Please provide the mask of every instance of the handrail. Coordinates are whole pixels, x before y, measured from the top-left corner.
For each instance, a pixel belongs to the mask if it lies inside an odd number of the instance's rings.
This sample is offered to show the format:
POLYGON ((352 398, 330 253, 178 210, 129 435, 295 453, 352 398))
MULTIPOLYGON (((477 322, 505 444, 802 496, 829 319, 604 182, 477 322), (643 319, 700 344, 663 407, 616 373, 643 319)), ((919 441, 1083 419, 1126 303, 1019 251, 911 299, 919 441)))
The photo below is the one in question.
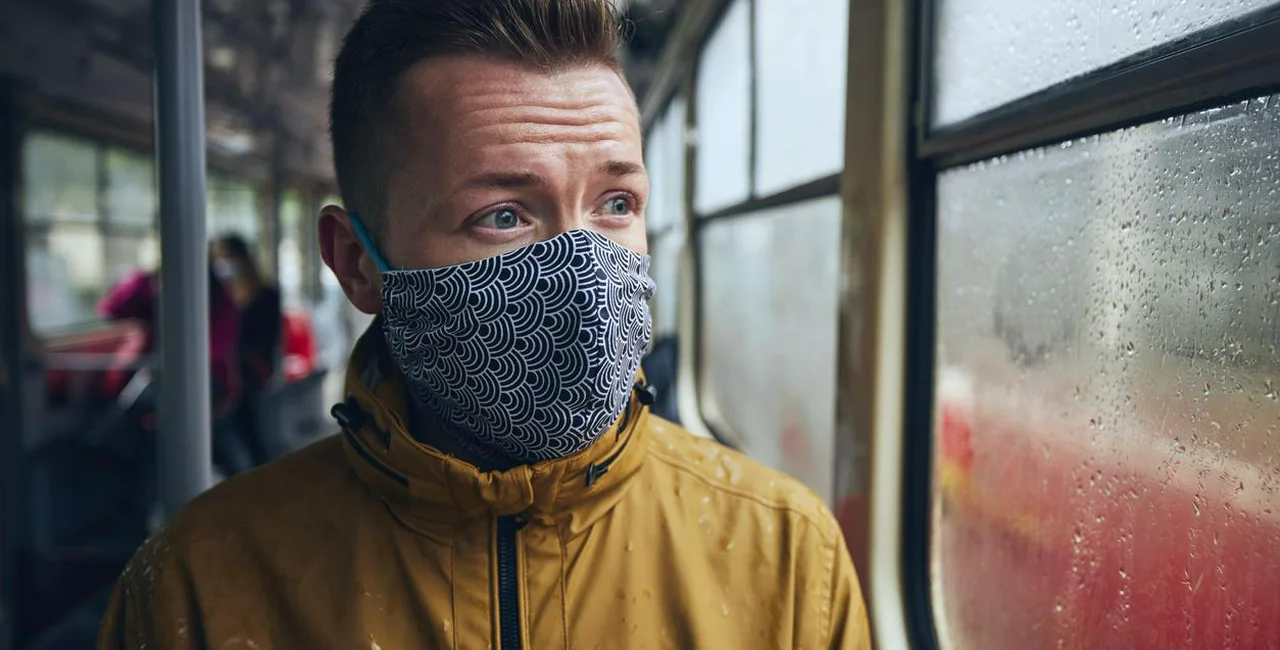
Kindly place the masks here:
POLYGON ((199 0, 153 0, 157 161, 159 184, 161 236, 160 301, 159 309, 161 373, 159 422, 162 433, 158 445, 159 493, 164 512, 170 515, 212 485, 211 462, 211 394, 210 390, 208 253, 206 241, 205 190, 206 177, 203 58, 201 31, 201 4, 199 0))

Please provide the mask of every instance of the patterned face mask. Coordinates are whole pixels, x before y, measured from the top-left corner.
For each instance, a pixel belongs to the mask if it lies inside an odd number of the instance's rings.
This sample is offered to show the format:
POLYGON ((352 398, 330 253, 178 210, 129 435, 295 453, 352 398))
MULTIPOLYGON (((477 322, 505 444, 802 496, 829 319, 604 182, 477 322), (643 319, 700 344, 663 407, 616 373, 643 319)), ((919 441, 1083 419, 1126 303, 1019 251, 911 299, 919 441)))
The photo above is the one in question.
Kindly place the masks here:
POLYGON ((382 273, 383 328, 390 354, 406 378, 411 398, 463 444, 483 456, 525 463, 567 457, 586 448, 620 418, 653 335, 648 302, 656 287, 648 274, 650 259, 589 230, 574 230, 496 257, 436 269, 392 270, 379 255, 364 226, 353 213, 352 226, 382 273))

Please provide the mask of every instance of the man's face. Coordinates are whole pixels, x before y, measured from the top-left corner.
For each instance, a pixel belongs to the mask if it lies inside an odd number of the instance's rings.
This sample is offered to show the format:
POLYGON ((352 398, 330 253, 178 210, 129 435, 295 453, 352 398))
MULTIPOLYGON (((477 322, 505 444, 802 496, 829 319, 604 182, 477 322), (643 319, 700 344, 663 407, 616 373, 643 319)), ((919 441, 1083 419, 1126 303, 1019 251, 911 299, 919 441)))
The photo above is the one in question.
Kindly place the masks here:
MULTIPOLYGON (((386 180, 385 213, 371 218, 379 224, 381 252, 395 269, 433 268, 491 257, 575 229, 591 229, 634 251, 647 252, 643 214, 648 191, 637 108, 628 88, 616 72, 598 64, 551 73, 520 65, 471 56, 433 58, 409 70, 403 77, 389 147, 390 174, 386 180)), ((373 314, 380 308, 378 273, 351 233, 346 214, 328 207, 321 221, 322 253, 356 306, 373 314)))

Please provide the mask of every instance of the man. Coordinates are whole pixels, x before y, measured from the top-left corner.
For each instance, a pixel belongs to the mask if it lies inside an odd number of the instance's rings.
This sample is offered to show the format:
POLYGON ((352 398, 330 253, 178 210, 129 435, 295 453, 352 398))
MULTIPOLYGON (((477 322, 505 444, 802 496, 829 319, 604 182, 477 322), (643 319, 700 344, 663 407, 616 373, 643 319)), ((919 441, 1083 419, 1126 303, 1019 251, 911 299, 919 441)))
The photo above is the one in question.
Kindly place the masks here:
POLYGON ((636 105, 614 58, 618 29, 606 0, 373 0, 347 37, 336 63, 331 117, 335 164, 345 206, 324 208, 319 225, 323 256, 355 306, 379 318, 353 352, 347 382, 348 400, 333 410, 344 432, 266 468, 224 483, 193 502, 140 550, 121 580, 101 629, 100 648, 386 648, 843 648, 869 648, 864 605, 839 529, 817 496, 786 477, 650 415, 639 363, 650 339, 644 210, 647 188, 636 105))

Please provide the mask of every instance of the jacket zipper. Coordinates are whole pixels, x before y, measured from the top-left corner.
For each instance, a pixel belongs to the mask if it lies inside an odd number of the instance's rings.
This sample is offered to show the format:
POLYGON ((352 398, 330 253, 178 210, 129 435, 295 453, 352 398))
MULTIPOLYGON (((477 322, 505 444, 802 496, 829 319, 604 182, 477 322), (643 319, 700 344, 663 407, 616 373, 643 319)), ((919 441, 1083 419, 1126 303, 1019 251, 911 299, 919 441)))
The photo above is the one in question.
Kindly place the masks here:
POLYGON ((527 519, 520 514, 497 517, 497 571, 500 639, 499 650, 522 650, 522 641, 519 599, 519 582, 517 549, 518 533, 527 524, 527 519))

